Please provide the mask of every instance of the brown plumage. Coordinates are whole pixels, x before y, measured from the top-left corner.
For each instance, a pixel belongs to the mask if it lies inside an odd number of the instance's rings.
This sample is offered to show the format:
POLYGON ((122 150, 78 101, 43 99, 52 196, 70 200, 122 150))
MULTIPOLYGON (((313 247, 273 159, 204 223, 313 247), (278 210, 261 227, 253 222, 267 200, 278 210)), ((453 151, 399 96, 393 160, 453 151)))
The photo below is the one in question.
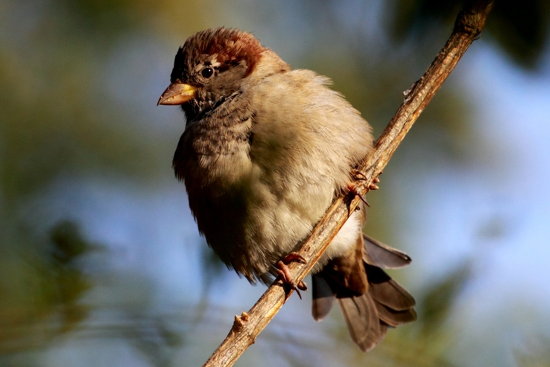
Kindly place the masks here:
MULTIPOLYGON (((350 182, 349 172, 372 148, 373 139, 370 126, 342 96, 328 87, 329 80, 308 70, 293 70, 277 54, 261 45, 251 34, 232 29, 218 28, 200 32, 190 37, 178 51, 171 76, 171 84, 160 98, 159 103, 181 105, 186 115, 186 126, 174 156, 173 165, 177 177, 185 182, 191 210, 196 218, 199 229, 221 260, 251 281, 270 281, 277 272, 275 264, 297 248, 297 243, 306 236, 328 207, 335 195, 350 182)), ((314 268, 313 283, 313 316, 319 320, 327 314, 334 298, 338 299, 355 342, 364 350, 371 349, 383 336, 388 328, 414 319, 414 299, 380 268, 404 266, 411 261, 407 255, 363 236, 361 229, 364 221, 364 208, 351 216, 314 268)))

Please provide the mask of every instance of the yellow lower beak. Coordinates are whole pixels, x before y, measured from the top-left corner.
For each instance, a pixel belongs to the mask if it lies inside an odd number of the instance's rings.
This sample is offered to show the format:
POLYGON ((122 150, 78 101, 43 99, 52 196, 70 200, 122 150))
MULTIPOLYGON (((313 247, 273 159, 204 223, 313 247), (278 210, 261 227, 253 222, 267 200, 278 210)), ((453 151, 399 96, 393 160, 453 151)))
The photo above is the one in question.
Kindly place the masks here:
POLYGON ((162 94, 159 99, 157 105, 180 105, 194 98, 196 90, 196 88, 188 84, 175 82, 170 84, 167 88, 162 94))

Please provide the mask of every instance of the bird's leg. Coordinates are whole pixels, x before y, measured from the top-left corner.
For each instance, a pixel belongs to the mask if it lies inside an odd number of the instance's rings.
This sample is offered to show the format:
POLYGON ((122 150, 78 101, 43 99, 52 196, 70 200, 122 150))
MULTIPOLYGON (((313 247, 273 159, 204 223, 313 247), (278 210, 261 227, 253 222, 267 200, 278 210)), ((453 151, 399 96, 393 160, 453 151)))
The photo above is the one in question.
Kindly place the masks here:
MULTIPOLYGON (((359 196, 362 201, 368 206, 370 206, 368 202, 360 195, 357 189, 357 185, 353 182, 347 185, 346 190, 347 194, 353 194, 353 196, 359 196)), ((367 179, 365 175, 361 171, 357 169, 352 169, 352 176, 354 181, 363 181, 367 179)), ((379 189, 378 183, 381 182, 378 176, 373 179, 372 183, 369 184, 367 191, 375 190, 379 189)))
POLYGON ((291 252, 280 260, 275 264, 277 274, 283 283, 284 288, 295 290, 300 298, 301 298, 300 290, 307 290, 306 284, 302 281, 295 283, 290 273, 288 266, 291 262, 298 262, 304 264, 307 262, 301 255, 296 252, 291 252))

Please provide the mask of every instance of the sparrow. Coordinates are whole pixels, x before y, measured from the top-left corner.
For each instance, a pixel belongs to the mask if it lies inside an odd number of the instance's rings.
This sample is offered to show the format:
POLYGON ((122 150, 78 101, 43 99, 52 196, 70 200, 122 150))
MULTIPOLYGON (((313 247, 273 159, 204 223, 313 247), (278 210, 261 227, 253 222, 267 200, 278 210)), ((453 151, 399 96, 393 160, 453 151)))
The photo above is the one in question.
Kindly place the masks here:
MULTIPOLYGON (((161 105, 180 105, 185 114, 186 124, 173 158, 173 167, 177 178, 184 181, 191 209, 200 231, 211 248, 224 263, 251 282, 270 282, 277 276, 292 286, 285 263, 302 260, 295 254, 301 241, 306 237, 337 195, 346 190, 352 180, 351 171, 373 148, 373 137, 370 126, 342 95, 329 88, 330 80, 309 70, 293 69, 273 51, 265 47, 251 33, 222 27, 198 32, 187 39, 177 52, 169 84, 157 103, 161 105)), ((414 298, 382 269, 400 267, 410 263, 410 256, 362 234, 366 207, 353 213, 335 237, 312 271, 312 311, 314 319, 320 320, 328 314, 335 298, 339 302, 353 340, 364 351, 372 349, 384 336, 388 328, 416 319, 414 298)), ((296 285, 305 288, 303 283, 296 285)))

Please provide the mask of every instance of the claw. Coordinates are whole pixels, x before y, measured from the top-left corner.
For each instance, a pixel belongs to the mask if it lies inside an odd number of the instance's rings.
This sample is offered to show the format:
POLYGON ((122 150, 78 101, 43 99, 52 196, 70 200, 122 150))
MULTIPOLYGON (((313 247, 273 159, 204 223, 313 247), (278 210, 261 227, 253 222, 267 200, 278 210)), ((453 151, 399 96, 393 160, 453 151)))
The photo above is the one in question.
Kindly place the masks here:
POLYGON ((380 179, 378 175, 377 177, 374 178, 372 182, 369 186, 368 189, 371 190, 378 190, 379 188, 378 184, 380 183, 380 179))
MULTIPOLYGON (((361 196, 357 190, 356 185, 352 183, 350 183, 347 187, 347 193, 349 194, 353 194, 354 196, 358 196, 363 203, 369 207, 370 207, 370 205, 365 198, 363 198, 362 194, 361 196)), ((350 198, 353 199, 353 197, 350 198)))
MULTIPOLYGON (((351 174, 354 181, 363 181, 367 180, 367 178, 365 174, 359 170, 357 169, 353 169, 351 174)), ((352 183, 348 185, 347 189, 348 193, 352 193, 356 195, 356 196, 360 196, 360 199, 368 206, 370 206, 368 202, 361 196, 359 194, 355 184, 353 183, 352 183)), ((371 181, 373 182, 369 184, 367 188, 368 191, 378 190, 380 186, 376 185, 381 182, 378 176, 371 181)))
POLYGON ((352 168, 352 178, 355 180, 366 180, 366 177, 364 173, 359 170, 354 168, 353 170, 352 168))
POLYGON ((299 290, 307 291, 307 285, 301 280, 297 283, 293 280, 289 270, 288 265, 292 262, 298 262, 302 264, 306 264, 306 260, 299 254, 295 252, 291 252, 282 259, 275 264, 277 273, 287 291, 291 290, 295 290, 299 297, 302 298, 299 290))
POLYGON ((281 261, 285 264, 287 265, 293 262, 297 262, 303 264, 307 263, 306 262, 305 258, 303 256, 296 252, 291 252, 285 256, 281 261))

